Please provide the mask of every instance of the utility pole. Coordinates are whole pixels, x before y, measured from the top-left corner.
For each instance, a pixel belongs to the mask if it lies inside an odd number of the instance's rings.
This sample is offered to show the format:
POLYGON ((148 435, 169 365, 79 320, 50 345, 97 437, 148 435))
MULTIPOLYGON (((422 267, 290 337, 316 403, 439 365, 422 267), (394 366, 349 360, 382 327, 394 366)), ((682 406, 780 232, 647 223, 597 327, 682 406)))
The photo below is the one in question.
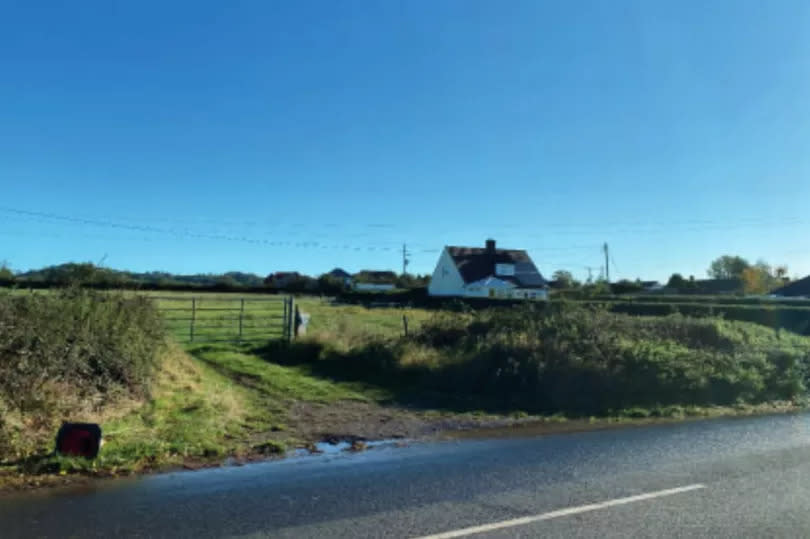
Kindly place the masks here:
POLYGON ((607 283, 610 283, 609 266, 609 254, 608 245, 606 241, 603 246, 604 253, 605 259, 605 276, 607 283))
POLYGON ((587 281, 589 284, 593 282, 592 273, 592 271, 593 267, 589 266, 585 266, 588 272, 588 281, 587 281))
POLYGON ((407 266, 410 262, 408 258, 410 254, 407 250, 406 245, 407 244, 403 243, 402 250, 402 273, 403 277, 406 274, 407 270, 407 266))

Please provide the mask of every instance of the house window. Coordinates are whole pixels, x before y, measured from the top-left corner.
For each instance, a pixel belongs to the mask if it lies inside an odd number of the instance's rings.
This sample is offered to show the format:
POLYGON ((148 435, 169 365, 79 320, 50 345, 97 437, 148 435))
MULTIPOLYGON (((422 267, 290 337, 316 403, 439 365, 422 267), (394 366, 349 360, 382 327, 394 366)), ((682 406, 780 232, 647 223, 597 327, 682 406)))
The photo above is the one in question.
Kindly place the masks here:
POLYGON ((495 274, 499 276, 515 276, 515 268, 514 264, 499 263, 495 265, 495 274))

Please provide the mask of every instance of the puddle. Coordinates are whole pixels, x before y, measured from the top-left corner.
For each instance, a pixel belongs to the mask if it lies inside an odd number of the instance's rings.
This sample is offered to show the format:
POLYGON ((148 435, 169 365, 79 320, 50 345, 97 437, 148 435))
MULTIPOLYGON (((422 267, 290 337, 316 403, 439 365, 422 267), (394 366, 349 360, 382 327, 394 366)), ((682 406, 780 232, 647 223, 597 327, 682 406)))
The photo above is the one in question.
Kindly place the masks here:
POLYGON ((359 439, 350 440, 342 439, 331 439, 329 440, 316 443, 308 448, 299 448, 292 451, 288 452, 288 456, 299 457, 314 455, 334 455, 349 452, 360 452, 372 449, 404 447, 411 442, 406 439, 388 439, 367 441, 359 439))

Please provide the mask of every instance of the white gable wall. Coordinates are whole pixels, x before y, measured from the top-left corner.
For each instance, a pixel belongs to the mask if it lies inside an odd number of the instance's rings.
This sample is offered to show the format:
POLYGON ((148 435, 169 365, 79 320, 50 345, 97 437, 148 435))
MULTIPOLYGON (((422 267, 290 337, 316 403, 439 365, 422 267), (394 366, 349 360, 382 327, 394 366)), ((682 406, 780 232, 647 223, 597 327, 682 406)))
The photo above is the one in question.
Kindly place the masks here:
POLYGON ((443 250, 433 274, 428 289, 429 296, 459 296, 464 295, 464 282, 451 256, 450 256, 446 248, 443 250))

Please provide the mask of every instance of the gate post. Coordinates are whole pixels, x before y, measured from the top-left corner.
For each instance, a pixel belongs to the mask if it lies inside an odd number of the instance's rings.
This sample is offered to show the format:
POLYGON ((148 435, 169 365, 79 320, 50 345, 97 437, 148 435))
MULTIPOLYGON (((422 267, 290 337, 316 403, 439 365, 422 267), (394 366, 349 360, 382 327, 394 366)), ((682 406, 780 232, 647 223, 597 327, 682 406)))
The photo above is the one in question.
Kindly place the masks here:
POLYGON ((282 302, 283 306, 282 331, 282 340, 286 342, 288 339, 287 333, 288 323, 288 304, 287 306, 288 298, 284 297, 282 302))
POLYGON ((295 322, 296 318, 295 314, 296 310, 294 297, 290 295, 289 300, 288 318, 289 318, 287 329, 288 333, 288 342, 292 341, 295 335, 295 322))

